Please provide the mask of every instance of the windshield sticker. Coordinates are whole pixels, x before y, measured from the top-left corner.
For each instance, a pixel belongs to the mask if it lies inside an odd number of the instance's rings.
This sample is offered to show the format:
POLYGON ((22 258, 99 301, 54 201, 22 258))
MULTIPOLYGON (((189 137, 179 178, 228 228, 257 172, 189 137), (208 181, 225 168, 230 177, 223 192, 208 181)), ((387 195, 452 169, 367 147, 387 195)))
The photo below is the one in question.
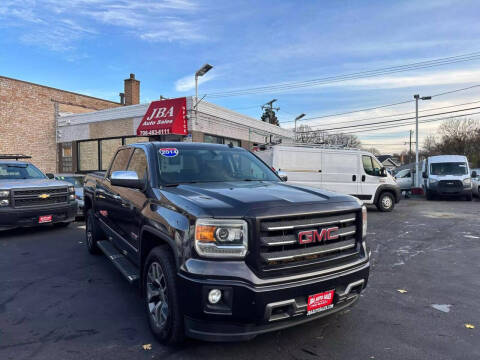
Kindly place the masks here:
POLYGON ((173 157, 177 156, 179 152, 177 148, 163 148, 159 149, 160 154, 165 157, 173 157))

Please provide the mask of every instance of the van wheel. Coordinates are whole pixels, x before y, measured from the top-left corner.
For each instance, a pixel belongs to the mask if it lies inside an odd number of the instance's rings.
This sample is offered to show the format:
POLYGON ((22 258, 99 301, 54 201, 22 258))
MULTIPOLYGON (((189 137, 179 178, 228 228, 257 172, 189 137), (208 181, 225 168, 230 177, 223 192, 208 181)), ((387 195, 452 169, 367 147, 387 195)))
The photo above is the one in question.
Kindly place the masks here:
POLYGON ((430 201, 431 199, 432 201, 434 197, 433 196, 432 192, 428 190, 426 192, 426 199, 430 201))
POLYGON ((148 256, 144 266, 143 284, 145 304, 145 307, 151 330, 160 342, 167 344, 174 344, 179 343, 184 340, 183 314, 180 308, 179 301, 180 301, 175 280, 176 275, 175 264, 172 253, 167 248, 159 246, 153 249, 148 256))
POLYGON ((85 220, 86 222, 86 242, 88 251, 92 254, 99 254, 100 250, 97 245, 98 241, 102 240, 102 236, 103 232, 99 227, 96 221, 94 214, 93 209, 89 209, 85 220))
POLYGON ((473 199, 473 195, 474 194, 470 193, 466 195, 466 201, 472 201, 473 199))
POLYGON ((390 192, 383 192, 380 196, 377 202, 377 209, 383 212, 389 212, 393 210, 395 205, 395 200, 393 196, 390 192))

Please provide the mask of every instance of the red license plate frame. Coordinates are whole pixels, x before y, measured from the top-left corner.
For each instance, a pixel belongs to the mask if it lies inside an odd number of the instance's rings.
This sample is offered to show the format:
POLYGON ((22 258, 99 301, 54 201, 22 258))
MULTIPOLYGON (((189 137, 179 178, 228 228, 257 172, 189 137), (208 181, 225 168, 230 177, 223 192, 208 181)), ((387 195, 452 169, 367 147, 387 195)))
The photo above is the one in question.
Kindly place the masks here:
POLYGON ((328 310, 334 307, 334 302, 333 304, 335 290, 330 290, 319 293, 308 296, 307 303, 307 315, 312 315, 316 313, 328 310))
POLYGON ((39 224, 47 223, 51 223, 53 219, 53 215, 42 215, 44 216, 39 216, 38 221, 39 224))

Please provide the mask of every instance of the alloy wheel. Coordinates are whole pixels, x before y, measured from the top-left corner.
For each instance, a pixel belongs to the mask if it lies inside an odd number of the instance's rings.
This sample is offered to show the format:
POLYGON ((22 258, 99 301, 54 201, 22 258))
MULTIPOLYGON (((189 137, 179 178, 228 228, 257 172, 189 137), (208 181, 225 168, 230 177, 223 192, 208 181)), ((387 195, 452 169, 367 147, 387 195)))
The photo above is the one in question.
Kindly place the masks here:
POLYGON ((169 309, 168 305, 167 286, 166 279, 160 264, 156 262, 152 262, 149 267, 147 277, 146 290, 147 302, 150 316, 157 327, 163 329, 167 322, 169 309))

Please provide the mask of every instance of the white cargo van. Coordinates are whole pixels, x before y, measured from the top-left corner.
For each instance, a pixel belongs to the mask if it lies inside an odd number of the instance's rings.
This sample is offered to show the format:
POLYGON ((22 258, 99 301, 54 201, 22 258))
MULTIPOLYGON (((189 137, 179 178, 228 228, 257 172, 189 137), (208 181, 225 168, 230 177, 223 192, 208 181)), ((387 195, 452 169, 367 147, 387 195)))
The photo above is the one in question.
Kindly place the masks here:
POLYGON ((472 182, 467 157, 459 155, 441 155, 429 157, 423 164, 422 168, 423 186, 428 200, 432 200, 436 196, 446 196, 463 197, 468 201, 472 201, 472 182))
POLYGON ((371 153, 360 150, 350 150, 299 145, 272 145, 258 148, 254 153, 275 170, 286 175, 289 183, 321 188, 340 193, 355 196, 366 204, 374 204, 382 211, 391 211, 401 198, 400 189, 395 180, 385 169, 382 165, 371 153))

